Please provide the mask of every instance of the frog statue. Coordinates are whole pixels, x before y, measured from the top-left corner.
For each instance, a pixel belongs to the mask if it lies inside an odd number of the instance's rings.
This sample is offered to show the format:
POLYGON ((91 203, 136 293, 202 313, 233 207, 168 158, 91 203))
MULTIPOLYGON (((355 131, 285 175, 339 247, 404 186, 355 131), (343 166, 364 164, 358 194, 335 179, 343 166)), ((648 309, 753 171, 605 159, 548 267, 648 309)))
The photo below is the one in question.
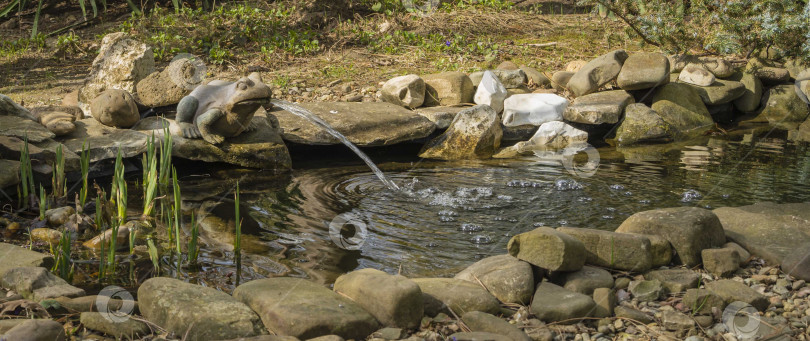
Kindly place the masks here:
POLYGON ((259 107, 269 103, 272 92, 270 88, 262 82, 260 75, 255 72, 234 82, 215 80, 205 85, 198 86, 187 96, 180 101, 177 107, 177 114, 176 119, 182 130, 183 136, 187 138, 201 138, 210 143, 216 145, 221 144, 225 138, 235 137, 246 131, 253 131, 256 127, 251 121, 259 107))

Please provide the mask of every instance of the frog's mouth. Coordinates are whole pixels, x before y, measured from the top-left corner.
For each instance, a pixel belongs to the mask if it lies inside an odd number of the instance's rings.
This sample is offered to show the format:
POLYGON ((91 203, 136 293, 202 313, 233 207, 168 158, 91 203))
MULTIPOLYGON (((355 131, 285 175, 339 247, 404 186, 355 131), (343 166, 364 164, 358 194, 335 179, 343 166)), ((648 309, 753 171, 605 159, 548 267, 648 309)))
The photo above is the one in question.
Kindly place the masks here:
POLYGON ((249 99, 238 102, 234 104, 233 109, 236 111, 240 111, 238 110, 244 108, 246 109, 255 108, 266 105, 266 104, 270 103, 270 98, 255 98, 253 99, 249 99))

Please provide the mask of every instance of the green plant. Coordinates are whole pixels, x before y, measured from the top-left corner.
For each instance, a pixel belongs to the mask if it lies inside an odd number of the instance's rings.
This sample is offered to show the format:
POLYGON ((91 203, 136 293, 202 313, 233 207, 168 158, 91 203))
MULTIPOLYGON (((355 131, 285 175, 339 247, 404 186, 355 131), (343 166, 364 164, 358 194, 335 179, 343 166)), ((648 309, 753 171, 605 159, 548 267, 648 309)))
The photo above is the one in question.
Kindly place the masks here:
POLYGON ((40 192, 39 213, 39 217, 40 221, 44 221, 46 219, 45 217, 45 213, 48 208, 47 201, 47 195, 44 187, 41 183, 40 185, 40 192))
POLYGON ((66 196, 67 189, 66 185, 65 176, 65 160, 63 154, 62 144, 59 144, 56 149, 55 162, 53 165, 52 186, 52 194, 55 200, 56 199, 66 196))
MULTIPOLYGON (((103 224, 102 219, 102 215, 101 196, 97 196, 95 202, 96 206, 95 218, 95 222, 97 230, 101 231, 101 235, 104 236, 107 228, 103 224)), ((106 255, 104 251, 105 247, 105 241, 102 239, 100 243, 100 253, 99 270, 98 274, 99 282, 105 278, 105 271, 106 255)))
POLYGON ((60 277, 70 283, 72 282, 73 274, 73 266, 71 258, 71 232, 65 229, 62 232, 57 250, 55 254, 56 258, 53 271, 57 273, 60 277))
POLYGON ((176 169, 172 167, 173 194, 174 200, 173 212, 174 220, 174 230, 176 251, 178 255, 182 254, 181 246, 180 242, 181 216, 181 212, 182 208, 180 187, 177 180, 177 176, 176 169))
POLYGON ((194 215, 192 211, 191 218, 191 233, 190 238, 188 242, 188 261, 190 266, 196 266, 199 255, 199 246, 198 244, 199 228, 194 215))
POLYGON ((115 219, 120 226, 125 223, 127 218, 127 184, 125 180, 124 167, 122 160, 122 155, 119 147, 117 154, 114 169, 114 173, 111 194, 111 198, 116 202, 117 214, 115 219))
POLYGON ((151 235, 146 238, 148 251, 149 254, 155 270, 158 275, 159 273, 160 268, 159 263, 159 255, 158 250, 151 236, 151 235))
POLYGON ((147 149, 142 161, 143 169, 143 183, 142 181, 144 195, 143 212, 143 217, 147 217, 151 216, 155 203, 155 199, 157 195, 158 180, 157 167, 157 160, 155 144, 155 137, 153 133, 152 138, 147 140, 147 149))
POLYGON ((21 202, 19 206, 24 209, 29 207, 29 202, 32 207, 35 202, 35 187, 33 177, 33 171, 30 157, 27 133, 24 137, 24 143, 22 151, 21 149, 20 162, 20 176, 21 182, 20 186, 22 190, 20 198, 21 202))
POLYGON ((85 206, 89 189, 88 181, 89 165, 90 158, 89 157, 89 146, 87 146, 86 139, 83 143, 80 158, 81 173, 82 187, 79 194, 79 198, 81 209, 85 206))

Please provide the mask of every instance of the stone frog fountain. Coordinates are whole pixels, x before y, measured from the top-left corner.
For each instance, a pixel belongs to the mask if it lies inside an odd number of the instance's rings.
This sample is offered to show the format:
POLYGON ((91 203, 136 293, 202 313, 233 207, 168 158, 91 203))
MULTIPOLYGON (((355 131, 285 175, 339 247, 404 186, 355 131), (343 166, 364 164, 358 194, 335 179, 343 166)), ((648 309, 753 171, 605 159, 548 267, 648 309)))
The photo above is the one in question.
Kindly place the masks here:
POLYGON ((256 110, 270 102, 272 91, 267 85, 263 83, 259 74, 255 72, 234 82, 215 80, 206 85, 200 85, 178 103, 176 120, 182 130, 182 135, 187 138, 202 138, 211 144, 220 145, 226 138, 235 137, 246 131, 250 131, 256 128, 251 122, 256 110))

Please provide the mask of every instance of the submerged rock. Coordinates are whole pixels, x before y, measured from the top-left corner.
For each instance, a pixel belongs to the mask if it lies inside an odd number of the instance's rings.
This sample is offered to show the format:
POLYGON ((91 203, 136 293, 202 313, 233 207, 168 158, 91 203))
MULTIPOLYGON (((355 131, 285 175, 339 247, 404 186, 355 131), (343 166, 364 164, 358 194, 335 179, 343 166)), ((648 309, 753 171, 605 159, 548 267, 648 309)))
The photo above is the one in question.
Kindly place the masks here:
POLYGON ((517 126, 530 124, 539 126, 547 122, 560 121, 563 119, 563 113, 568 105, 568 100, 562 97, 552 94, 528 94, 514 95, 509 97, 504 101, 503 126, 517 126))
POLYGON ((762 99, 763 108, 756 121, 767 121, 770 125, 783 128, 787 127, 794 128, 806 120, 810 112, 810 107, 800 97, 796 92, 795 85, 789 84, 776 86, 770 89, 762 99))
POLYGON ((585 95, 594 92, 599 88, 615 79, 621 70, 623 64, 629 55, 623 50, 616 50, 596 58, 586 64, 571 77, 566 86, 577 97, 585 95))
POLYGON ((387 81, 382 88, 382 99, 387 102, 412 109, 421 106, 425 100, 425 92, 426 86, 424 80, 416 74, 411 74, 393 78, 387 81))
POLYGON ((549 227, 539 227, 539 228, 513 236, 508 243, 507 248, 509 254, 541 268, 553 271, 575 271, 581 269, 585 262, 585 249, 583 244, 578 240, 566 234, 549 227))
POLYGON ((669 81, 670 66, 669 61, 665 55, 658 53, 646 53, 640 52, 632 54, 625 60, 617 77, 617 83, 619 87, 625 90, 635 90, 648 89, 668 83, 669 81))
POLYGON ((567 121, 586 124, 617 123, 628 104, 634 103, 634 99, 630 94, 623 90, 616 90, 612 91, 606 91, 590 94, 576 98, 565 110, 562 117, 567 121))
POLYGON ((713 120, 701 98, 695 89, 690 85, 674 83, 669 83, 657 89, 656 93, 653 97, 653 103, 651 107, 664 121, 668 123, 674 136, 678 138, 685 138, 702 133, 714 126, 713 120))
POLYGON ((426 85, 424 106, 449 105, 456 105, 466 103, 472 103, 475 89, 470 77, 461 72, 444 72, 442 73, 429 75, 422 77, 426 85))
POLYGON ((475 103, 481 105, 489 105, 497 114, 504 110, 504 101, 507 96, 507 92, 504 86, 493 73, 489 71, 485 71, 475 94, 474 99, 475 103))
POLYGON ((446 132, 427 143, 419 154, 420 157, 450 160, 457 159, 465 159, 488 158, 492 156, 500 145, 502 132, 497 113, 490 107, 486 105, 479 105, 459 112, 446 132))
POLYGON ((531 265, 507 254, 485 258, 471 265, 457 274, 454 278, 464 280, 474 283, 480 282, 500 301, 506 303, 528 304, 534 291, 534 277, 531 265))
POLYGON ((479 284, 458 279, 446 278, 416 278, 412 280, 418 284, 423 294, 424 310, 425 315, 430 316, 435 316, 440 313, 444 313, 450 315, 452 311, 458 313, 473 311, 480 311, 493 314, 498 312, 500 308, 498 300, 479 284))
POLYGON ((656 112, 643 103, 635 103, 627 106, 625 110, 625 115, 624 119, 617 129, 615 138, 618 145, 622 146, 645 142, 665 140, 672 138, 669 124, 656 112))

